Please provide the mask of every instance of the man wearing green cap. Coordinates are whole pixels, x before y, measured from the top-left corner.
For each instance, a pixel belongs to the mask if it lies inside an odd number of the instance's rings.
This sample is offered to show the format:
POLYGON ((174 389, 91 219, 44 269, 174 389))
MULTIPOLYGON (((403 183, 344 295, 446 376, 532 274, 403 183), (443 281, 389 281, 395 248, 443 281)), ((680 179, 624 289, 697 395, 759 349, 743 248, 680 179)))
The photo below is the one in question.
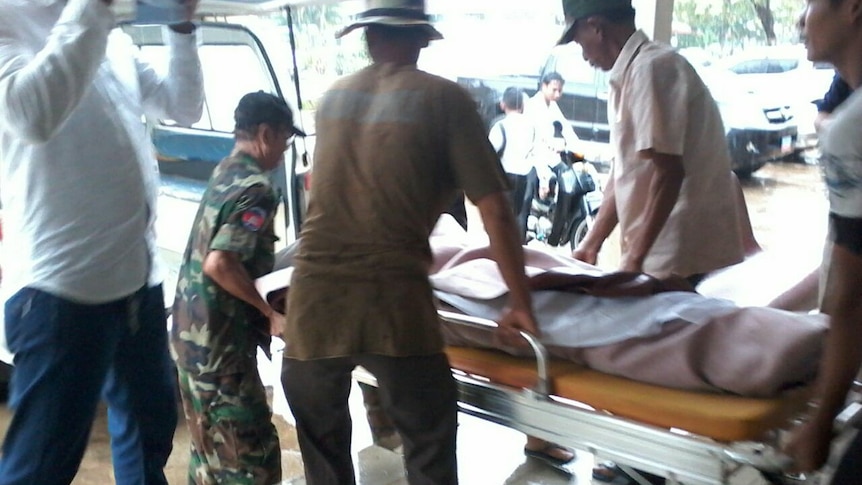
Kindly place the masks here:
POLYGON ((644 33, 635 27, 635 13, 630 0, 562 0, 567 27, 559 43, 576 42, 582 46, 584 59, 594 66, 610 72, 609 119, 611 123, 611 143, 615 150, 615 160, 604 195, 605 199, 594 226, 573 255, 577 258, 594 264, 602 244, 618 223, 621 231, 621 270, 645 272, 661 278, 673 274, 685 277, 695 286, 706 273, 742 261, 744 253, 738 223, 739 210, 734 195, 734 176, 731 171, 723 124, 716 103, 692 66, 669 46, 650 41, 644 33))
POLYGON ((216 166, 201 200, 179 271, 170 338, 186 420, 191 435, 188 484, 272 485, 281 482, 282 475, 279 443, 264 388, 257 370, 257 346, 268 348, 270 335, 280 335, 285 318, 260 296, 254 285, 254 279, 273 271, 275 242, 274 221, 280 199, 268 174, 283 163, 285 152, 297 136, 306 136, 294 123, 293 113, 282 97, 259 91, 243 95, 235 110, 235 144, 231 154, 216 166))

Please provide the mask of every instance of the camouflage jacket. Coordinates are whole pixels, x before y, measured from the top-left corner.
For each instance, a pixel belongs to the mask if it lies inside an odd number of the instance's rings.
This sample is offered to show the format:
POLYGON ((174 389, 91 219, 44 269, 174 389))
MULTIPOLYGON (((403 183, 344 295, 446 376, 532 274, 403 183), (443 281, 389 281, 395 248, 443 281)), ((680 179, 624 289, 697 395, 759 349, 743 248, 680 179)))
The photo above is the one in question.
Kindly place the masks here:
POLYGON ((223 159, 215 169, 200 204, 185 252, 179 274, 173 312, 173 323, 171 331, 171 352, 178 366, 193 374, 228 374, 237 372, 243 360, 254 357, 259 336, 266 327, 266 319, 257 309, 226 292, 202 272, 203 261, 210 250, 236 251, 251 278, 257 278, 271 271, 274 263, 274 244, 276 240, 273 224, 279 198, 268 177, 259 167, 254 159, 242 153, 223 159))

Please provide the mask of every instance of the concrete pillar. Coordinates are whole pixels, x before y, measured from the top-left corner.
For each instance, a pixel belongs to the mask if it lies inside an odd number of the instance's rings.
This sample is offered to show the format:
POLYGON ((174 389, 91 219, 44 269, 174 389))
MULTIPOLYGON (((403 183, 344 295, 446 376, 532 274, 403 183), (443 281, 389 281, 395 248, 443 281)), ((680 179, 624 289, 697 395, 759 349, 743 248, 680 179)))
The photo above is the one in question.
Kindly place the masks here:
POLYGON ((672 24, 674 0, 632 0, 637 13, 636 20, 637 26, 645 32, 652 39, 670 44, 672 33, 672 24))

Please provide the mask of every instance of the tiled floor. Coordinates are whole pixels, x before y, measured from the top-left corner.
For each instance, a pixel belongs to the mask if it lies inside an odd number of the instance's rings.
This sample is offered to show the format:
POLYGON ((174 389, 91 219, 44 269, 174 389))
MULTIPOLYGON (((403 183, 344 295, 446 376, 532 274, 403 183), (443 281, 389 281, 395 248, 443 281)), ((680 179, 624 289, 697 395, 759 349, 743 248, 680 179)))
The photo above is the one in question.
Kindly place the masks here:
MULTIPOLYGON (((462 413, 459 417, 458 449, 459 477, 461 485, 567 485, 601 483, 590 478, 594 459, 589 453, 578 451, 576 460, 568 466, 569 473, 564 473, 523 455, 524 434, 462 413)), ((373 445, 359 388, 355 384, 350 397, 350 405, 353 417, 353 455, 357 471, 358 485, 406 485, 401 455, 373 445)), ((284 485, 305 485, 293 420, 277 378, 280 373, 279 358, 272 364, 261 358, 259 367, 263 381, 271 387, 274 422, 279 433, 281 443, 284 485)), ((73 485, 102 485, 114 483, 104 408, 102 408, 94 424, 89 447, 73 485)), ((174 450, 166 468, 169 484, 180 485, 188 483, 187 476, 189 436, 185 422, 181 419, 175 435, 174 450)), ((4 435, 10 421, 11 411, 5 406, 0 406, 0 436, 4 435)), ((766 483, 756 477, 747 476, 731 482, 735 485, 761 485, 766 483)), ((619 478, 611 485, 626 485, 626 480, 619 478)), ((275 356, 281 355, 275 347, 275 356)))
MULTIPOLYGON (((590 474, 593 462, 592 457, 585 453, 580 453, 577 460, 570 466, 571 474, 565 474, 527 457, 523 454, 524 434, 467 415, 461 414, 459 418, 459 439, 458 444, 459 478, 461 485, 487 485, 494 484, 517 485, 563 485, 591 483, 590 474)), ((355 385, 350 400, 354 418, 353 451, 359 485, 406 485, 401 455, 371 444, 371 436, 364 418, 364 412, 360 391, 355 385)), ((292 485, 305 485, 302 477, 290 478, 285 474, 286 482, 292 485)))
MULTIPOLYGON (((588 453, 579 451, 576 459, 568 468, 571 473, 565 474, 523 455, 524 436, 520 433, 461 413, 458 442, 459 477, 461 485, 567 485, 602 484, 591 479, 593 459, 588 453)), ((401 455, 371 444, 371 436, 365 420, 361 394, 355 385, 349 401, 354 418, 353 451, 357 471, 358 485, 407 485, 404 475, 401 455)), ((93 428, 90 444, 74 485, 104 485, 114 483, 111 465, 109 442, 105 420, 105 410, 101 409, 93 428)), ((283 462, 283 485, 305 485, 300 456, 291 416, 276 414, 274 420, 280 436, 283 462)), ((174 451, 165 469, 170 484, 185 485, 187 481, 189 435, 185 423, 181 419, 174 440, 174 451)), ((764 485, 765 481, 749 474, 744 474, 731 482, 735 485, 764 485)), ((4 434, 9 424, 11 413, 5 406, 0 406, 0 437, 4 434)), ((285 413, 286 407, 278 393, 274 393, 274 409, 279 413, 285 413)), ((610 485, 626 485, 627 481, 619 478, 610 485)))
MULTIPOLYGON (((589 476, 592 458, 583 453, 572 467, 574 475, 568 476, 525 457, 522 452, 524 438, 520 433, 467 416, 462 415, 460 419, 459 438, 459 474, 462 485, 506 484, 511 485, 561 485, 590 483, 589 476)), ((359 485, 405 485, 401 455, 373 445, 365 420, 359 391, 357 387, 351 395, 351 406, 354 411, 354 454, 359 485)), ((111 463, 109 441, 105 420, 105 410, 101 409, 93 428, 89 447, 73 485, 104 485, 114 483, 111 463)), ((281 440, 285 484, 304 485, 301 462, 293 426, 281 416, 276 416, 275 421, 281 440)), ((185 485, 187 481, 189 435, 185 423, 181 419, 174 440, 174 451, 165 469, 170 484, 185 485)), ((3 405, 0 409, 0 436, 5 435, 12 413, 3 405)))

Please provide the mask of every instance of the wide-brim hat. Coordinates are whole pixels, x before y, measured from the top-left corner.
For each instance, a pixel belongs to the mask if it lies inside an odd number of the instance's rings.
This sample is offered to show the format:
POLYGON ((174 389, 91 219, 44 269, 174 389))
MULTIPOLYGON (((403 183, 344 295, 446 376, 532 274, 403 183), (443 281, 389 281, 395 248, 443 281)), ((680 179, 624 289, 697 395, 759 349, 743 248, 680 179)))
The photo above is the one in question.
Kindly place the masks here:
POLYGON ((627 8, 632 9, 632 0, 562 0, 563 9, 566 25, 562 35, 557 45, 566 44, 572 41, 574 34, 574 25, 576 21, 593 15, 607 12, 623 8, 627 8))
POLYGON ((425 13, 425 0, 367 0, 366 5, 366 10, 355 16, 352 23, 336 33, 335 37, 340 38, 358 28, 373 24, 401 27, 420 27, 428 34, 429 40, 438 40, 443 39, 442 34, 430 23, 430 17, 425 13))

